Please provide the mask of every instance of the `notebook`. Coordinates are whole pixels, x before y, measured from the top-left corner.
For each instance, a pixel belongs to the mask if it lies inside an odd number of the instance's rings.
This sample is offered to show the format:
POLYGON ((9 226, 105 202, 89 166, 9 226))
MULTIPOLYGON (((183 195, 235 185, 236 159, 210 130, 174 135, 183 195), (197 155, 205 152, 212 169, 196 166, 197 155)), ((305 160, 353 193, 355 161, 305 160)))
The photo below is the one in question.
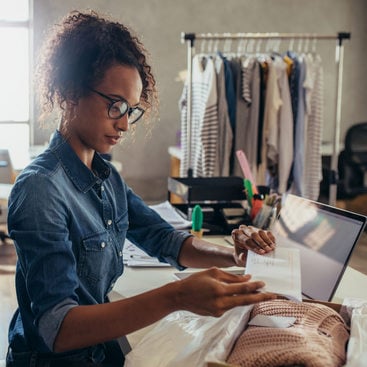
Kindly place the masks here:
POLYGON ((297 248, 300 252, 301 274, 301 286, 303 298, 325 301, 331 301, 338 286, 357 242, 366 224, 366 217, 361 215, 289 194, 284 197, 279 216, 272 229, 277 238, 278 246, 297 248))

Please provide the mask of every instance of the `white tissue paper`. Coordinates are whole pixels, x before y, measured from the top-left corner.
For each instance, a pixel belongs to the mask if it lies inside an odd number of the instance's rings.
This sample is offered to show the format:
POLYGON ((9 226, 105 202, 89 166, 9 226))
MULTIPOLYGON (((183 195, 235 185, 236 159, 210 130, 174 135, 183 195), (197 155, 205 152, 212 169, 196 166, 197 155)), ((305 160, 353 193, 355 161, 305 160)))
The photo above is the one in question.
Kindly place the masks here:
POLYGON ((194 366, 196 367, 205 366, 207 362, 222 362, 226 360, 235 342, 247 324, 251 312, 252 306, 241 306, 230 310, 218 318, 207 316, 201 316, 185 311, 178 311, 171 314, 158 322, 140 341, 126 357, 125 367, 165 367, 194 366))
POLYGON ((367 367, 367 301, 365 300, 351 298, 349 299, 345 299, 343 303, 343 307, 347 306, 346 307, 348 313, 350 317, 350 336, 347 349, 347 362, 345 367, 367 367))

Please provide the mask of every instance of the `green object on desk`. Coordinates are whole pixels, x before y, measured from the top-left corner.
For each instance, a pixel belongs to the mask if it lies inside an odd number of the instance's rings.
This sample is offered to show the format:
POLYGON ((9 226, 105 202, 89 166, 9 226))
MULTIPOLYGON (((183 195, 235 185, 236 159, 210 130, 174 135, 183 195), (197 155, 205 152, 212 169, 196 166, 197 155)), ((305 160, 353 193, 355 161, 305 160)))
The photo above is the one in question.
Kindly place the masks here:
POLYGON ((246 193, 248 203, 250 207, 252 207, 253 201, 253 193, 252 184, 250 180, 248 179, 244 179, 244 186, 246 193))
POLYGON ((199 206, 201 205, 195 205, 194 209, 193 207, 192 218, 192 230, 195 231, 199 231, 202 229, 203 221, 203 215, 202 208, 199 206))

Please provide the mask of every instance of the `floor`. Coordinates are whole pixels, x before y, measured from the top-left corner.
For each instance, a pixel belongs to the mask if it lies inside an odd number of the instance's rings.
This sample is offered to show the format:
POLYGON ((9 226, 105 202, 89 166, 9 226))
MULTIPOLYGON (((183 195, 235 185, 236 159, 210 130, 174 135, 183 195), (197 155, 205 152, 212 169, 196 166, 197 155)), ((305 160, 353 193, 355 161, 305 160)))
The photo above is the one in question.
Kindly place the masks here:
MULTIPOLYGON (((16 256, 12 245, 4 245, 0 245, 0 329, 0 360, 5 358, 7 345, 7 329, 13 313, 17 305, 14 284, 14 277, 16 256)), ((349 265, 355 269, 367 275, 367 232, 364 232, 361 237, 351 258, 349 265)), ((357 208, 360 213, 366 215, 365 211, 367 210, 367 195, 365 201, 366 205, 362 205, 360 200, 357 201, 358 207, 351 202, 343 203, 339 202, 337 205, 347 209, 352 210, 357 208)))

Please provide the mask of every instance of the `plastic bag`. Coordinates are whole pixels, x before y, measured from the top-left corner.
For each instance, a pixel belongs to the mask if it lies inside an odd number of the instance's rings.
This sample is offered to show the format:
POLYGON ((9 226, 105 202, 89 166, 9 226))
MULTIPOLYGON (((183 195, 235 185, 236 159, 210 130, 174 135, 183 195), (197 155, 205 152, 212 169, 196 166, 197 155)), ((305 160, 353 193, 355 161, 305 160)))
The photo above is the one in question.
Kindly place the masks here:
POLYGON ((174 312, 158 322, 141 340, 126 357, 125 367, 168 367, 193 366, 197 367, 204 366, 208 362, 221 362, 225 361, 234 343, 247 324, 251 310, 253 306, 241 306, 228 311, 219 318, 207 316, 200 316, 189 312, 183 311, 174 312))
POLYGON ((347 363, 345 367, 367 367, 367 300, 350 299, 349 302, 349 311, 351 308, 351 323, 350 336, 348 344, 347 353, 347 363))

